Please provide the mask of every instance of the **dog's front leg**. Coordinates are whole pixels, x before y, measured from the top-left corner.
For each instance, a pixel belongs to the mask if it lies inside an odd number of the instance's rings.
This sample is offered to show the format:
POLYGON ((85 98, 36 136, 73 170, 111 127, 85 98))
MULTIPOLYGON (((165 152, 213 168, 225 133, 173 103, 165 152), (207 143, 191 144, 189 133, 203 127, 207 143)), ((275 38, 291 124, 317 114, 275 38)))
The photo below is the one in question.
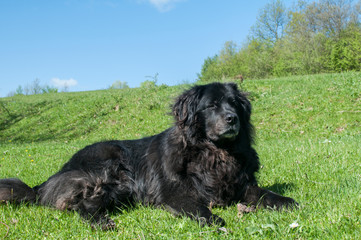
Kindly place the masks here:
POLYGON ((242 202, 248 205, 254 205, 258 207, 259 206, 267 208, 268 207, 279 209, 286 209, 291 208, 299 204, 294 199, 287 197, 282 196, 269 190, 261 188, 257 186, 248 186, 246 191, 242 200, 242 202))
POLYGON ((170 192, 163 197, 162 204, 165 208, 171 212, 176 215, 185 215, 189 217, 194 220, 198 221, 202 226, 206 225, 216 225, 223 226, 225 225, 225 221, 217 215, 213 214, 206 204, 201 201, 195 200, 194 197, 185 194, 181 194, 174 192, 170 192))

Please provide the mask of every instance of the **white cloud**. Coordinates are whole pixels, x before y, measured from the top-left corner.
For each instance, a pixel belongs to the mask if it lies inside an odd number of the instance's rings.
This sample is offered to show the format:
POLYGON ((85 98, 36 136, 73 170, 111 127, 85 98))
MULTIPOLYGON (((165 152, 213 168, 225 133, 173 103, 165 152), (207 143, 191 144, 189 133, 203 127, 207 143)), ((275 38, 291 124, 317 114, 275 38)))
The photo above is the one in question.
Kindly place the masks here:
POLYGON ((71 78, 69 79, 64 79, 54 78, 50 81, 56 86, 54 87, 63 88, 68 88, 74 86, 75 86, 79 83, 77 81, 71 78))
POLYGON ((164 12, 171 10, 175 5, 175 3, 182 1, 185 1, 183 0, 148 0, 150 4, 151 4, 156 7, 159 11, 164 12))

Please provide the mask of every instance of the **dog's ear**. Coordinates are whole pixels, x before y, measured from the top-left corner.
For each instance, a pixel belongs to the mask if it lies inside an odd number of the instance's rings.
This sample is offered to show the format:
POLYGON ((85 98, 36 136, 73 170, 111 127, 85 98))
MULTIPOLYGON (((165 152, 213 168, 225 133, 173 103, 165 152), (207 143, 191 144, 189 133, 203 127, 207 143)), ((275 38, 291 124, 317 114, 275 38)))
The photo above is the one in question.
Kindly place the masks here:
POLYGON ((240 119, 243 123, 240 125, 242 126, 250 144, 253 143, 254 128, 250 121, 251 114, 252 110, 252 107, 250 102, 247 97, 248 95, 247 93, 239 91, 237 87, 237 85, 232 83, 231 86, 235 92, 237 105, 240 109, 241 113, 241 117, 240 119))
POLYGON ((248 99, 246 94, 241 92, 238 92, 237 97, 237 101, 239 101, 239 102, 242 107, 243 113, 246 120, 248 123, 250 120, 251 113, 252 111, 252 107, 250 101, 248 99))
POLYGON ((252 109, 251 104, 247 97, 248 94, 240 91, 235 83, 227 83, 227 85, 231 87, 235 93, 237 102, 238 104, 242 109, 241 109, 245 119, 247 122, 251 120, 250 119, 252 109))
POLYGON ((176 99, 175 103, 172 108, 172 112, 174 116, 176 121, 176 125, 180 127, 181 128, 192 125, 195 121, 195 117, 197 109, 198 104, 200 100, 201 88, 197 86, 196 86, 187 91, 186 91, 176 99))

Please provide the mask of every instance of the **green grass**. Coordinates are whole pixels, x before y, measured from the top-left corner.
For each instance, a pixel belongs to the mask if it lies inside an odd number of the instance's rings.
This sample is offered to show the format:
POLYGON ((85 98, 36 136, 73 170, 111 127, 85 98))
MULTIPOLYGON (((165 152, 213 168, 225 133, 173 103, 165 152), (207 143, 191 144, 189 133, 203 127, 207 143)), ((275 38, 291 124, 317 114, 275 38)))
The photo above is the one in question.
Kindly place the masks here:
MULTIPOLYGON (((216 227, 202 227, 187 218, 178 218, 163 210, 141 206, 118 213, 110 213, 117 224, 117 230, 108 232, 91 229, 76 213, 59 211, 46 207, 0 205, 0 238, 19 239, 219 239, 358 239, 361 234, 361 73, 350 72, 341 74, 327 74, 260 80, 246 80, 240 87, 249 92, 253 107, 252 121, 256 130, 256 148, 260 156, 262 168, 258 175, 260 185, 295 199, 300 203, 300 208, 291 212, 279 212, 263 210, 238 217, 236 206, 212 209, 216 213, 227 221, 227 232, 217 231, 216 227), (300 225, 292 229, 289 225, 295 221, 300 225)), ((171 125, 173 120, 169 114, 172 101, 181 92, 189 86, 182 85, 173 87, 162 86, 153 88, 96 91, 92 92, 50 94, 33 96, 20 96, 0 99, 0 178, 17 177, 32 186, 41 183, 54 173, 79 149, 90 143, 106 139, 133 139, 158 133, 171 125)))

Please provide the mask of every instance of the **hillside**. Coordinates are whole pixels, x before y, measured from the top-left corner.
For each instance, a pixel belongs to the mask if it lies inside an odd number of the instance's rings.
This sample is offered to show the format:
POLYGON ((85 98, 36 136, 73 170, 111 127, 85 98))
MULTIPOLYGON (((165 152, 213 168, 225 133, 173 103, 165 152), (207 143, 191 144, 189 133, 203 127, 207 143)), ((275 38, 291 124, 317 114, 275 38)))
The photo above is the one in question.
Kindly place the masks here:
MULTIPOLYGON (((0 237, 19 238, 119 238, 179 238, 183 239, 214 238, 225 235, 229 238, 325 238, 355 238, 361 235, 361 162, 361 72, 314 75, 261 80, 245 80, 240 87, 249 94, 253 107, 252 121, 256 130, 256 146, 263 166, 258 176, 261 185, 275 191, 294 198, 300 202, 301 208, 292 212, 275 212, 264 210, 237 218, 236 207, 214 210, 226 220, 228 232, 219 232, 213 227, 200 228, 197 224, 186 218, 176 218, 158 209, 140 207, 112 217, 120 227, 114 232, 93 231, 74 213, 64 213, 50 209, 31 206, 10 206, 0 205, 0 237), (294 229, 288 226, 296 221, 300 226, 294 229)), ((173 87, 165 86, 145 88, 21 96, 0 99, 0 178, 18 177, 33 186, 44 181, 51 175, 79 149, 93 142, 108 139, 134 139, 158 133, 171 125, 173 120, 170 114, 170 107, 175 97, 190 86, 182 85, 173 87)))
MULTIPOLYGON (((168 127, 172 122, 172 117, 168 114, 174 98, 183 90, 189 87, 185 85, 172 87, 164 86, 157 87, 115 90, 104 90, 88 92, 60 93, 25 96, 18 96, 1 99, 0 139, 15 142, 31 142, 36 141, 90 139, 94 140, 114 138, 120 139, 133 138, 154 134, 168 127)), ((244 91, 250 92, 250 96, 254 110, 253 122, 259 130, 264 130, 270 134, 280 131, 298 135, 299 132, 316 131, 326 137, 338 130, 342 132, 351 132, 358 127, 357 121, 353 123, 352 119, 359 114, 361 73, 347 73, 345 74, 316 75, 265 80, 246 81, 241 87, 244 91), (330 115, 334 115, 330 121, 324 122, 330 115), (265 123, 265 117, 269 120, 265 123), (324 124, 328 125, 320 128, 324 124)))
POLYGON ((1 125, 1 138, 17 142, 22 142, 45 141, 51 140, 58 141, 66 140, 87 139, 94 137, 94 140, 113 138, 132 138, 152 134, 167 126, 171 123, 164 113, 169 112, 168 108, 172 101, 172 97, 176 96, 178 87, 162 87, 143 89, 104 90, 88 92, 64 93, 47 94, 26 96, 18 96, 10 98, 5 98, 3 102, 6 107, 6 111, 2 110, 1 125))

